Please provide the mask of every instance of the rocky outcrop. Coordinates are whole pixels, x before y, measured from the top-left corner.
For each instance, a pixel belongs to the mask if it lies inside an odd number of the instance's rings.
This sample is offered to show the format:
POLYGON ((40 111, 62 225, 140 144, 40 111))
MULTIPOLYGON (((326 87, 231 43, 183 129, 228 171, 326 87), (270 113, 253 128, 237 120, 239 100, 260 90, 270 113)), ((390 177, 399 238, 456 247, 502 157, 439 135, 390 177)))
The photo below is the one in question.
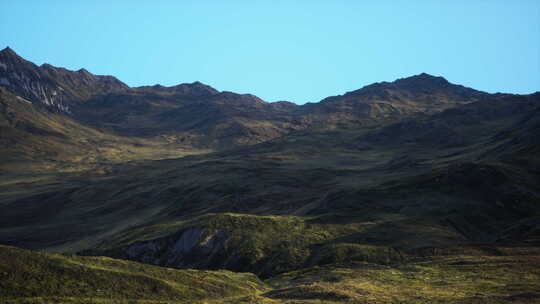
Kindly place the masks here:
POLYGON ((222 251, 229 236, 222 230, 209 231, 204 229, 193 227, 185 230, 173 236, 160 239, 138 242, 130 245, 122 249, 120 255, 127 257, 127 258, 157 265, 179 268, 211 268, 213 260, 218 255, 223 254, 222 251))
POLYGON ((129 87, 112 76, 100 76, 94 75, 83 69, 76 71, 72 71, 62 68, 58 68, 48 64, 44 64, 39 66, 22 58, 8 47, 0 52, 0 85, 21 96, 34 102, 38 102, 43 104, 50 108, 54 109, 67 113, 71 113, 71 108, 74 103, 82 102, 95 95, 123 91, 129 87))

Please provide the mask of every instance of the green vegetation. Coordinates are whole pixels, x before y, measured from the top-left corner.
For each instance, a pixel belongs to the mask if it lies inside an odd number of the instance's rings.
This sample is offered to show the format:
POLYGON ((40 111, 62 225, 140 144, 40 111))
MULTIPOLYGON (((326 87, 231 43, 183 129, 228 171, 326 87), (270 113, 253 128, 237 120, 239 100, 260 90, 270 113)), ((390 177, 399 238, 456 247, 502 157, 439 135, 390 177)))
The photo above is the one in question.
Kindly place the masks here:
POLYGON ((208 214, 189 221, 166 223, 153 226, 146 226, 128 230, 100 245, 102 250, 90 251, 85 254, 102 254, 120 258, 127 258, 167 266, 178 266, 177 261, 182 258, 195 268, 223 268, 232 270, 253 272, 264 278, 288 271, 316 265, 350 261, 364 261, 387 264, 401 262, 404 258, 397 250, 381 246, 373 246, 351 243, 346 237, 361 232, 372 226, 367 223, 323 223, 325 217, 274 216, 264 216, 225 213, 221 214, 208 214), (190 243, 189 252, 178 248, 178 243, 190 243))
POLYGON ((0 178, 0 184, 11 183, 15 181, 32 181, 37 174, 49 179, 60 176, 101 175, 113 172, 115 165, 122 163, 133 161, 176 158, 194 154, 206 153, 210 150, 188 148, 171 142, 164 137, 123 137, 91 127, 65 115, 48 111, 0 87, 0 130, 2 135, 0 142, 3 146, 0 152, 0 164, 4 172, 9 173, 9 178, 0 178))
POLYGON ((85 257, 38 253, 0 245, 0 302, 18 304, 34 303, 38 304, 55 303, 81 304, 86 303, 127 303, 179 304, 184 303, 232 304, 237 303, 329 303, 438 303, 442 304, 475 303, 491 304, 506 303, 540 303, 540 259, 537 248, 500 248, 501 255, 462 255, 418 257, 402 263, 390 265, 353 261, 311 267, 286 273, 270 278, 263 283, 254 274, 225 271, 182 270, 166 268, 102 257, 85 257))
POLYGON ((540 303, 540 259, 536 256, 450 256, 446 257, 434 257, 419 259, 395 266, 388 266, 365 263, 355 263, 321 266, 284 274, 266 281, 275 289, 262 296, 284 300, 296 300, 300 303, 317 303, 321 300, 326 303, 472 303, 540 303))
POLYGON ((201 303, 206 300, 219 299, 255 294, 266 290, 265 286, 255 275, 247 273, 235 273, 228 271, 203 271, 170 269, 102 257, 83 257, 36 253, 11 247, 0 246, 0 302, 5 303, 168 303, 201 303))

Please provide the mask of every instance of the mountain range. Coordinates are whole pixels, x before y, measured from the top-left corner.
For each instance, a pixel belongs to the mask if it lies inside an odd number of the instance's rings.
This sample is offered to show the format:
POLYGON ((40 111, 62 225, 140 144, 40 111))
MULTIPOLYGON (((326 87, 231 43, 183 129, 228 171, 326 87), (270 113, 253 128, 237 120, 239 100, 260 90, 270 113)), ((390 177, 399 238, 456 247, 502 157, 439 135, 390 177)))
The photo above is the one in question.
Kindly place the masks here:
MULTIPOLYGON (((168 87, 157 85, 132 88, 111 76, 96 76, 85 70, 72 71, 47 64, 36 66, 8 48, 0 51, 0 239, 0 255, 18 265, 18 254, 41 269, 24 268, 22 277, 6 267, 0 270, 17 280, 48 274, 60 281, 82 276, 72 267, 86 267, 89 277, 97 269, 109 272, 103 276, 114 281, 113 274, 128 273, 134 291, 141 289, 135 278, 145 271, 160 291, 153 297, 123 295, 115 300, 150 301, 232 303, 527 303, 540 301, 540 269, 538 262, 540 239, 540 92, 527 95, 486 93, 452 83, 443 78, 425 74, 370 85, 314 103, 267 102, 253 95, 220 91, 199 82, 168 87), (205 298, 199 289, 191 299, 178 277, 186 276, 186 270, 208 274, 210 282, 219 281, 222 275, 229 275, 238 290, 226 294, 220 282, 199 286, 209 294, 220 295, 205 298), (172 289, 159 287, 159 268, 134 262, 181 269, 162 278, 172 289), (49 252, 40 254, 8 246, 49 252), (517 284, 514 278, 527 273, 517 284)), ((17 282, 0 283, 5 289, 21 288, 20 297, 14 292, 0 292, 0 297, 18 304, 40 295, 38 279, 34 289, 23 289, 17 282)), ((49 287, 55 292, 41 294, 45 300, 57 296, 67 303, 86 303, 80 292, 49 287)), ((91 295, 98 298, 97 288, 85 287, 91 295)))
POLYGON ((475 102, 490 95, 485 93, 450 83, 443 78, 422 74, 388 83, 378 83, 338 96, 329 97, 317 103, 309 103, 301 106, 288 102, 268 103, 253 95, 218 91, 211 87, 198 82, 167 87, 157 85, 131 88, 112 76, 96 76, 85 70, 71 71, 46 64, 38 66, 21 58, 9 47, 0 52, 1 67, 0 78, 2 85, 21 97, 67 115, 80 122, 124 136, 169 136, 169 140, 175 143, 202 148, 221 149, 253 144, 281 137, 294 131, 310 129, 328 129, 378 124, 383 120, 392 121, 418 114, 432 114, 457 105, 475 102))

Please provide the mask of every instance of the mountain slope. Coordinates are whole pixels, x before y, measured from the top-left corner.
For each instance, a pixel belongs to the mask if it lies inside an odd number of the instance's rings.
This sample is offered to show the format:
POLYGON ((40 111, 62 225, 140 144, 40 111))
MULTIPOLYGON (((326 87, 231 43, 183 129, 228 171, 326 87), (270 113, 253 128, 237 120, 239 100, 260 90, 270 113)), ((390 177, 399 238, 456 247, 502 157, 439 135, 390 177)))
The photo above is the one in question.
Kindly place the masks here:
POLYGON ((0 300, 4 303, 145 303, 162 303, 172 301, 176 303, 205 303, 210 300, 221 300, 255 294, 268 289, 255 275, 244 273, 234 273, 226 271, 212 271, 176 270, 100 257, 79 257, 37 253, 6 246, 0 246, 0 258, 3 262, 0 266, 0 300))
MULTIPOLYGON (((77 181, 3 198, 0 235, 9 244, 33 248, 74 251, 100 248, 99 253, 176 267, 224 268, 240 271, 252 271, 264 276, 330 262, 337 253, 343 251, 345 260, 350 255, 366 256, 367 261, 383 261, 404 255, 413 254, 422 248, 439 248, 469 244, 495 244, 506 239, 511 228, 538 215, 540 198, 538 155, 521 153, 538 150, 538 137, 526 137, 536 131, 535 114, 540 105, 538 95, 526 96, 509 96, 462 105, 431 116, 368 129, 294 133, 269 142, 205 155, 153 162, 142 162, 116 168, 114 175, 77 181), (189 248, 178 252, 173 245, 181 241, 191 234, 189 248), (299 234, 291 233, 289 222, 293 222, 299 234), (516 138, 524 138, 519 147, 511 142, 516 138), (218 255, 213 254, 216 248, 227 248, 218 255), (277 216, 272 220, 266 219, 268 215, 277 216)), ((23 185, 12 185, 10 190, 23 189, 23 185)))
POLYGON ((83 69, 76 71, 72 71, 62 68, 57 68, 47 64, 38 66, 20 57, 11 49, 8 47, 0 52, 0 84, 20 96, 35 102, 40 102, 63 112, 69 113, 72 105, 74 103, 83 101, 96 94, 102 94, 126 90, 129 87, 112 76, 96 76, 83 69))
POLYGON ((4 262, 0 267, 0 301, 16 304, 31 303, 39 304, 52 303, 86 304, 95 303, 161 303, 202 303, 229 304, 248 303, 252 304, 289 303, 427 303, 488 303, 492 304, 513 303, 540 303, 539 261, 537 252, 521 248, 499 248, 499 255, 457 255, 438 257, 423 257, 406 263, 383 265, 352 260, 343 263, 312 267, 298 271, 285 273, 267 280, 263 283, 252 274, 217 271, 178 270, 100 257, 80 257, 38 253, 0 245, 0 256, 4 262))
POLYGON ((110 130, 116 134, 126 136, 165 137, 172 143, 202 148, 223 149, 243 145, 253 144, 279 137, 297 128, 289 114, 276 110, 269 104, 252 95, 227 92, 214 93, 216 92, 194 93, 198 84, 181 84, 189 93, 178 93, 171 88, 172 94, 169 90, 162 89, 152 92, 136 90, 132 92, 95 98, 73 110, 74 115, 77 119, 95 127, 110 130))
POLYGON ((189 154, 205 152, 191 149, 187 150, 177 145, 172 145, 164 140, 151 140, 138 137, 120 137, 83 124, 66 115, 53 111, 48 107, 39 103, 33 103, 0 87, 0 143, 2 147, 0 151, 0 164, 3 175, 2 181, 8 181, 16 176, 29 175, 36 177, 39 173, 52 174, 64 172, 77 172, 89 170, 107 170, 116 163, 140 159, 158 159, 184 156, 189 154))
POLYGON ((309 103, 303 106, 301 110, 304 117, 311 119, 316 126, 326 128, 330 125, 336 127, 343 127, 348 125, 359 126, 373 124, 373 121, 388 120, 394 121, 409 116, 413 116, 417 114, 433 114, 455 106, 480 100, 489 96, 489 94, 472 89, 449 83, 445 78, 432 76, 424 73, 390 82, 375 83, 342 95, 325 98, 319 103, 309 103))
POLYGON ((432 114, 455 106, 480 100, 490 95, 485 93, 450 83, 443 78, 422 74, 394 81, 374 84, 339 96, 328 97, 320 102, 300 106, 286 102, 268 103, 252 95, 218 91, 199 82, 168 87, 158 85, 130 88, 113 77, 93 75, 85 70, 72 71, 47 65, 37 66, 19 57, 13 50, 7 48, 0 52, 0 84, 16 94, 31 101, 41 102, 68 115, 75 120, 120 136, 143 136, 149 138, 161 137, 173 144, 181 145, 187 148, 200 148, 220 150, 267 141, 301 130, 369 127, 392 122, 421 114, 432 114))

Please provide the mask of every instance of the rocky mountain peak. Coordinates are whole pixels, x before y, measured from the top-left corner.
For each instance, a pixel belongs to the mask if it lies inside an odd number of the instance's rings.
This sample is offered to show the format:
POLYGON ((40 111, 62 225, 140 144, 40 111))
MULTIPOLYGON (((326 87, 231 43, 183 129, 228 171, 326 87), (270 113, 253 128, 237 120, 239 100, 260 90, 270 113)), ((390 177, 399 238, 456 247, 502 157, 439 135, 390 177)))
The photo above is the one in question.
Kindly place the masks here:
POLYGON ((444 78, 440 76, 436 76, 423 72, 422 73, 404 78, 401 79, 418 80, 439 80, 441 79, 447 82, 444 78))
POLYGON ((14 52, 16 51, 13 51, 9 46, 0 51, 0 54, 6 56, 15 56, 20 57, 14 52))
POLYGON ((177 85, 172 87, 175 91, 189 93, 193 95, 214 95, 219 93, 219 91, 208 85, 202 83, 198 81, 196 81, 192 83, 185 83, 177 85))
POLYGON ((72 103, 84 102, 94 95, 122 91, 128 89, 129 87, 112 76, 96 76, 84 69, 73 71, 67 69, 46 64, 39 66, 18 56, 11 48, 7 47, 0 52, 0 85, 5 87, 14 93, 29 100, 42 103, 52 108, 69 113, 72 103))
POLYGON ((78 73, 86 75, 94 75, 90 73, 90 72, 83 68, 80 69, 76 71, 78 72, 78 73))
POLYGON ((368 85, 361 88, 361 89, 346 93, 352 95, 359 95, 372 92, 387 90, 404 90, 413 92, 418 91, 424 91, 427 89, 434 89, 447 87, 453 85, 444 78, 443 77, 435 76, 425 73, 420 74, 411 76, 410 77, 400 78, 392 82, 379 82, 368 85))
POLYGON ((414 99, 425 95, 442 94, 449 97, 462 99, 477 98, 487 94, 476 90, 459 85, 451 83, 443 77, 435 76, 425 73, 398 79, 392 82, 381 82, 375 83, 362 87, 361 89, 349 92, 343 95, 349 97, 356 96, 370 99, 374 98, 378 99, 385 98, 389 96, 400 96, 414 99))
POLYGON ((219 91, 208 85, 202 83, 198 81, 191 83, 182 83, 177 85, 171 86, 163 86, 158 84, 151 86, 144 86, 133 88, 136 91, 142 92, 164 94, 168 95, 172 95, 189 98, 207 97, 221 93, 219 91))
POLYGON ((399 87, 407 88, 422 87, 444 87, 452 84, 444 78, 439 76, 435 76, 425 73, 420 74, 400 79, 398 79, 392 83, 399 87))
POLYGON ((9 47, 7 47, 0 51, 0 68, 3 68, 2 67, 10 64, 26 62, 25 60, 9 47))
POLYGON ((348 113, 363 117, 378 118, 397 118, 418 113, 433 114, 458 105, 470 103, 484 98, 490 94, 459 85, 451 83, 444 78, 424 73, 409 77, 401 78, 391 82, 378 82, 365 86, 360 89, 336 96, 329 97, 321 101, 322 107, 316 104, 305 107, 312 108, 324 113, 348 113))

